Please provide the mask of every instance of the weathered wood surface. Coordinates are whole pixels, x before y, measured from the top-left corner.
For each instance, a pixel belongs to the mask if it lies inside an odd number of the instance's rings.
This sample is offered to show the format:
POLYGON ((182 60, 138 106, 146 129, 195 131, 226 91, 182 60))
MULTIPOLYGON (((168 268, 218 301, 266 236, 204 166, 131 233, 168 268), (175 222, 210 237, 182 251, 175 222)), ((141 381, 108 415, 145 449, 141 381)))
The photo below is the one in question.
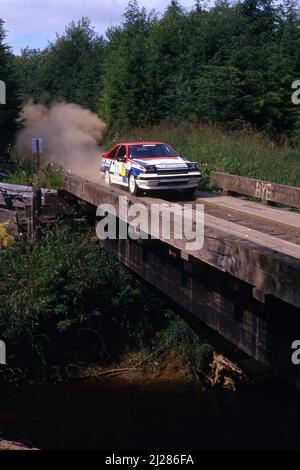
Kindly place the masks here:
MULTIPOLYGON (((207 216, 205 220, 204 247, 200 250, 187 252, 186 247, 186 240, 178 240, 174 237, 169 240, 161 239, 162 243, 169 244, 170 250, 174 250, 184 259, 203 262, 253 286, 253 291, 262 301, 266 296, 271 295, 285 302, 300 308, 300 259, 299 246, 282 240, 271 239, 263 234, 256 233, 236 224, 226 225, 223 220, 207 216)), ((108 188, 72 175, 66 175, 64 179, 64 189, 79 198, 97 207, 100 203, 110 203, 115 207, 117 214, 121 216, 118 211, 120 195, 127 196, 129 205, 142 202, 148 206, 150 212, 151 204, 158 201, 150 198, 137 198, 116 188, 108 188)))
MULTIPOLYGON (((27 186, 10 184, 0 182, 0 211, 1 215, 0 220, 5 222, 6 216, 9 220, 9 228, 13 235, 17 236, 21 233, 27 233, 31 236, 35 236, 40 220, 40 216, 53 213, 57 214, 60 203, 57 190, 49 189, 43 189, 27 186)), ((60 206, 60 212, 63 212, 63 206, 60 206)))
POLYGON ((31 215, 30 213, 31 230, 30 228, 31 236, 35 236, 38 227, 41 214, 42 202, 42 194, 41 189, 37 188, 34 188, 32 194, 31 215))
MULTIPOLYGON (((8 209, 19 208, 23 209, 27 205, 29 200, 33 198, 35 188, 29 186, 19 185, 4 183, 0 182, 0 206, 7 207, 8 209)), ((42 205, 47 205, 56 202, 57 198, 58 191, 54 189, 50 189, 42 188, 41 191, 42 200, 42 205)))
POLYGON ((205 193, 200 193, 197 200, 207 206, 214 206, 228 211, 232 211, 252 217, 256 219, 260 219, 269 223, 274 223, 282 225, 284 229, 289 230, 290 228, 294 228, 300 230, 300 214, 286 209, 272 208, 264 205, 260 205, 254 202, 245 200, 241 198, 237 198, 228 196, 224 196, 216 193, 211 193, 208 195, 205 193))
POLYGON ((286 185, 255 179, 219 172, 212 172, 211 179, 211 183, 215 186, 220 188, 229 193, 234 193, 257 198, 266 203, 276 203, 297 208, 300 208, 300 188, 292 186, 286 185))
POLYGON ((248 240, 254 243, 270 249, 283 254, 294 257, 300 260, 300 246, 296 244, 278 238, 270 235, 265 234, 254 229, 244 227, 244 226, 229 221, 221 220, 215 216, 205 215, 205 222, 207 226, 216 228, 216 229, 248 240))

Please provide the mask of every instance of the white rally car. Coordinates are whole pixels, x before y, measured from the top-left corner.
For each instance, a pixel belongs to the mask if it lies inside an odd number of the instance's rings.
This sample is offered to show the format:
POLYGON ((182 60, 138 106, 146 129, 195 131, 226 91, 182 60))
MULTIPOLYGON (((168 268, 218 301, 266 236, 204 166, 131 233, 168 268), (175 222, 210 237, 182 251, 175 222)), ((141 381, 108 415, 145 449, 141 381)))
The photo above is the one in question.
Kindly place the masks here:
POLYGON ((181 156, 167 144, 162 142, 129 142, 125 143, 120 143, 102 155, 101 170, 104 174, 106 184, 117 184, 128 187, 131 194, 138 195, 143 191, 150 190, 172 190, 179 189, 183 190, 186 196, 193 197, 198 186, 201 176, 197 163, 191 162, 181 156))

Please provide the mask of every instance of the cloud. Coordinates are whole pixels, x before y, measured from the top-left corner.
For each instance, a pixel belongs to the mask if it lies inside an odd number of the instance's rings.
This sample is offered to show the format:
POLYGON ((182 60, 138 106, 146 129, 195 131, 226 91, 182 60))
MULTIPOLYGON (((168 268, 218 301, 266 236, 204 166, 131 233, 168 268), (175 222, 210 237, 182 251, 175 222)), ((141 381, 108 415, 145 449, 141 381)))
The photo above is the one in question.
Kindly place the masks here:
MULTIPOLYGON (((78 20, 83 16, 88 16, 91 20, 97 32, 103 35, 108 27, 120 23, 122 19, 122 15, 128 3, 128 0, 49 0, 46 2, 43 0, 1 0, 0 16, 5 22, 5 27, 8 33, 6 41, 14 48, 15 53, 19 53, 21 49, 27 46, 31 48, 42 48, 46 46, 48 41, 54 40, 56 33, 61 34, 64 30, 66 25, 73 20, 78 20)), ((150 10, 154 8, 158 11, 164 10, 171 0, 140 0, 139 4, 150 10)), ((182 0, 181 4, 186 7, 191 7, 195 4, 194 0, 182 0)))

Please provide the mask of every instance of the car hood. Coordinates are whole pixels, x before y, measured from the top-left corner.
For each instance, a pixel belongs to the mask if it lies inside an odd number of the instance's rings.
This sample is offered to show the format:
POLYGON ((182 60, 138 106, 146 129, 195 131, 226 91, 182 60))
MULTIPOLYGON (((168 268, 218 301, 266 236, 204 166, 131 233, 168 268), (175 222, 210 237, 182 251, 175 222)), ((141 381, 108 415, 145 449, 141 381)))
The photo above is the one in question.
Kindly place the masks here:
POLYGON ((141 166, 145 167, 149 165, 154 165, 159 169, 169 169, 176 168, 181 169, 179 168, 185 169, 187 168, 187 164, 185 160, 183 158, 179 157, 170 157, 172 158, 164 157, 154 157, 156 158, 138 159, 132 159, 132 161, 140 165, 141 166))

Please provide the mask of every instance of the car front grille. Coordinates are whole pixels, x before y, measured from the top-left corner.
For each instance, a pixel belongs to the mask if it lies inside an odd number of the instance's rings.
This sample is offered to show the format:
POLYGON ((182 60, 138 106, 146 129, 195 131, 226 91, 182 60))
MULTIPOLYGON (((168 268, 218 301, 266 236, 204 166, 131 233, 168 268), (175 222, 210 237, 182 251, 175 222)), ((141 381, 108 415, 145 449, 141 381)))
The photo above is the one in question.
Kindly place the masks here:
POLYGON ((189 172, 189 170, 187 169, 171 169, 167 170, 157 170, 157 174, 160 175, 169 175, 184 174, 188 174, 189 172))

